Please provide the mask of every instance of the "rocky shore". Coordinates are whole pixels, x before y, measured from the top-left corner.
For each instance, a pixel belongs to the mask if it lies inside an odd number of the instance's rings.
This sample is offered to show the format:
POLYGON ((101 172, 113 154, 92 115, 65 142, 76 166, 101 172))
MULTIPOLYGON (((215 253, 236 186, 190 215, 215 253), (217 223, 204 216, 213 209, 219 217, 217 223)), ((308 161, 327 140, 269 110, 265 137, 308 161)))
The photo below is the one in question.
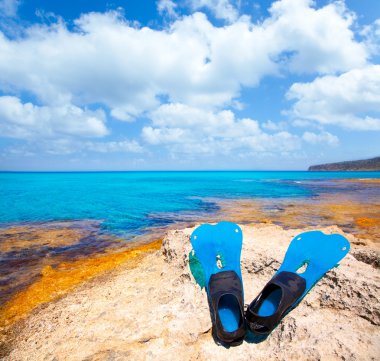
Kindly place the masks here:
MULTIPOLYGON (((212 337, 210 316, 205 292, 195 282, 189 270, 188 255, 191 249, 189 238, 193 228, 170 230, 166 235, 159 250, 151 250, 141 257, 135 258, 79 286, 72 292, 55 301, 42 305, 27 318, 15 325, 9 339, 7 350, 3 350, 4 360, 225 360, 377 360, 380 353, 380 282, 378 250, 370 243, 346 234, 353 247, 339 267, 332 270, 315 286, 296 309, 291 312, 265 341, 258 343, 247 341, 237 347, 226 348, 215 343, 212 337)), ((273 224, 242 225, 244 237, 241 263, 245 290, 245 303, 249 303, 271 277, 280 264, 290 241, 295 235, 307 229, 284 229, 273 224)), ((337 226, 321 229, 326 233, 342 232, 337 226)))

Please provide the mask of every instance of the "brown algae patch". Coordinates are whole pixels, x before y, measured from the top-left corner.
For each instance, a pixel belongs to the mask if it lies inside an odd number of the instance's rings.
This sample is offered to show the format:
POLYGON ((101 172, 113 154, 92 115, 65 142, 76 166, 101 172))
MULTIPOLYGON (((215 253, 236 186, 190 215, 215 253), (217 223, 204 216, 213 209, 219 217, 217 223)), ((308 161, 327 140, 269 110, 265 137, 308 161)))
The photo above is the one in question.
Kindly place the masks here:
POLYGON ((365 228, 363 229, 375 227, 380 228, 380 218, 376 218, 360 217, 355 220, 356 225, 360 227, 361 228, 365 228))
POLYGON ((17 226, 8 228, 0 229, 0 251, 3 252, 20 251, 24 249, 39 248, 43 246, 56 247, 68 246, 77 243, 84 235, 84 230, 68 228, 68 227, 57 229, 50 229, 25 226, 17 226))
POLYGON ((116 242, 116 240, 104 240, 99 234, 99 222, 82 220, 84 221, 62 221, 31 223, 4 228, 0 228, 0 307, 17 292, 25 288, 36 280, 40 275, 43 268, 49 265, 56 266, 64 261, 72 261, 79 258, 88 257, 90 255, 102 253, 107 248, 111 241, 115 245, 121 242, 116 242))
POLYGON ((355 179, 340 179, 334 180, 338 182, 355 183, 376 183, 380 184, 380 179, 378 178, 363 178, 357 179, 353 178, 355 179))
POLYGON ((316 199, 292 200, 282 200, 278 199, 264 200, 242 200, 226 201, 220 202, 220 218, 228 219, 235 222, 246 223, 274 223, 289 228, 318 227, 336 225, 346 232, 354 234, 357 238, 367 239, 378 243, 380 239, 380 203, 368 202, 361 202, 328 196, 321 196, 316 199))
POLYGON ((118 266, 125 262, 135 259, 147 252, 157 250, 161 247, 162 241, 158 240, 151 243, 139 245, 125 251, 96 257, 87 259, 83 259, 71 262, 63 262, 54 268, 49 265, 44 267, 40 278, 26 289, 21 291, 14 296, 0 308, 0 328, 7 328, 27 315, 38 306, 56 299, 68 292, 81 283, 118 266))

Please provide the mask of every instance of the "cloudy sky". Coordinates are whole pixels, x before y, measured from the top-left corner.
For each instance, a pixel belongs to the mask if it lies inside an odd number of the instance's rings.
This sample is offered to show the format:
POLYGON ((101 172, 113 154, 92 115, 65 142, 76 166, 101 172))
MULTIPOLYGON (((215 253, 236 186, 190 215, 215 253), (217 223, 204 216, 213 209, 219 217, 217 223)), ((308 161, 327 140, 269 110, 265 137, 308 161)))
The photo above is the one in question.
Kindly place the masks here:
POLYGON ((0 170, 114 170, 185 169, 305 169, 311 164, 380 156, 380 1, 365 0, 327 1, 296 0, 260 1, 238 0, 131 0, 93 1, 0 0, 0 170))

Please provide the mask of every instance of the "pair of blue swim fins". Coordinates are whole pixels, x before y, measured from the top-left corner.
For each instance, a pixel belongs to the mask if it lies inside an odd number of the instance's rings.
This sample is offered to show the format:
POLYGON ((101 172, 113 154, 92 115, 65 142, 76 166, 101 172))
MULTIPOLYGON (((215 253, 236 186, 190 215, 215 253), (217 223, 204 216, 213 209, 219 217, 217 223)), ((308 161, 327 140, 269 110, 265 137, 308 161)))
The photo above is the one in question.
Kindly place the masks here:
MULTIPOLYGON (((194 230, 191 237, 193 259, 197 259, 203 271, 203 281, 207 292, 213 326, 213 332, 218 341, 227 345, 236 345, 242 343, 246 335, 247 328, 256 335, 266 336, 277 326, 283 317, 297 305, 316 283, 348 253, 350 244, 346 238, 338 234, 327 235, 319 231, 312 231, 301 233, 292 240, 285 255, 282 265, 251 304, 244 311, 244 294, 240 264, 243 236, 241 228, 233 223, 224 221, 215 225, 203 224, 194 230), (301 268, 306 270, 300 274, 301 268)), ((194 266, 192 270, 195 279, 199 280, 199 275, 194 274, 194 266)))

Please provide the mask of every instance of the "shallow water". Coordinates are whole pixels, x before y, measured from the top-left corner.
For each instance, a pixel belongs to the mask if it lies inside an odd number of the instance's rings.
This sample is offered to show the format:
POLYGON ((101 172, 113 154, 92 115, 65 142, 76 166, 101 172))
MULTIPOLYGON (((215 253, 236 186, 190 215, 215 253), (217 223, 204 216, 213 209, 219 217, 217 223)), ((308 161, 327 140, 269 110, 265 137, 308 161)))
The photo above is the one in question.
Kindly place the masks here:
POLYGON ((273 222, 288 227, 299 227, 337 224, 345 230, 361 237, 374 240, 379 239, 380 189, 380 172, 102 172, 98 173, 0 173, 0 305, 8 300, 16 293, 41 279, 42 270, 48 267, 59 268, 63 262, 75 262, 126 250, 131 242, 139 239, 160 238, 167 227, 177 227, 195 223, 224 219, 240 222, 273 222), (378 180, 368 182, 368 178, 378 180))
POLYGON ((210 199, 232 199, 263 198, 267 199, 302 198, 309 198, 325 193, 339 193, 364 189, 364 196, 379 196, 376 188, 374 194, 367 195, 368 187, 355 183, 335 182, 332 189, 330 180, 346 178, 380 178, 380 172, 98 172, 92 173, 0 173, 0 225, 4 226, 13 222, 32 222, 66 220, 94 220, 101 223, 101 230, 122 236, 127 239, 140 234, 148 227, 170 224, 172 217, 166 218, 165 214, 176 213, 181 218, 218 211, 218 205, 210 199))

